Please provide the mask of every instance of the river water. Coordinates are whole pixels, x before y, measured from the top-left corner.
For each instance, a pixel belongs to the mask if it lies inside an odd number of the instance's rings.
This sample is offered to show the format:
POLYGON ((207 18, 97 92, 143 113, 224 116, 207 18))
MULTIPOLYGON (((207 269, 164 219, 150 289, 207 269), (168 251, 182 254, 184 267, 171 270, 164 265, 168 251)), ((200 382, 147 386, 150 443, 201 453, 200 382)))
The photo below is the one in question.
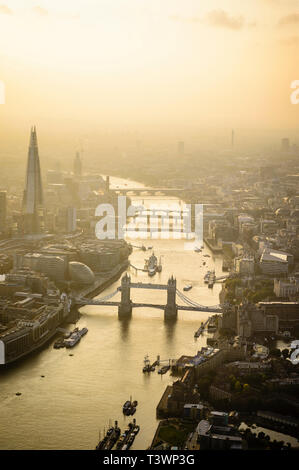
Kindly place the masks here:
MULTIPOLYGON (((117 315, 117 307, 97 306, 82 307, 78 327, 88 327, 88 333, 73 350, 53 350, 53 341, 44 349, 14 364, 6 370, 0 370, 0 449, 95 449, 100 432, 116 419, 123 430, 131 419, 122 415, 122 405, 131 396, 138 401, 137 411, 134 416, 141 429, 131 449, 145 449, 150 445, 158 423, 155 410, 165 387, 175 379, 168 374, 162 376, 156 373, 142 374, 143 360, 147 353, 153 362, 158 354, 164 360, 177 358, 184 354, 195 354, 206 342, 207 335, 194 340, 194 332, 209 315, 208 313, 179 311, 177 322, 173 324, 165 323, 162 310, 143 308, 133 309, 132 320, 120 321, 117 315), (15 396, 16 392, 21 392, 22 396, 15 396)), ((163 271, 149 280, 155 283, 166 283, 172 274, 176 277, 179 290, 189 283, 193 285, 192 290, 186 293, 189 298, 204 305, 218 305, 221 284, 215 284, 212 290, 204 284, 203 277, 207 270, 215 269, 218 276, 222 271, 222 259, 220 255, 214 256, 206 246, 201 254, 184 250, 184 240, 165 239, 136 241, 136 245, 152 246, 157 258, 161 256, 163 271)), ((166 300, 166 291, 131 289, 131 297, 134 301, 163 304, 166 300)), ((145 257, 151 253, 135 249, 129 259, 134 266, 143 268, 145 257)), ((128 271, 133 281, 149 282, 148 274, 140 271, 136 275, 132 269, 128 271)), ((111 182, 113 187, 137 187, 136 183, 113 178, 111 182)), ((120 283, 120 279, 99 295, 99 298, 113 291, 120 283)), ((142 199, 146 206, 154 199, 143 195, 142 199)), ((173 202, 175 198, 163 198, 163 202, 173 202)), ((114 299, 119 299, 119 293, 114 299)))

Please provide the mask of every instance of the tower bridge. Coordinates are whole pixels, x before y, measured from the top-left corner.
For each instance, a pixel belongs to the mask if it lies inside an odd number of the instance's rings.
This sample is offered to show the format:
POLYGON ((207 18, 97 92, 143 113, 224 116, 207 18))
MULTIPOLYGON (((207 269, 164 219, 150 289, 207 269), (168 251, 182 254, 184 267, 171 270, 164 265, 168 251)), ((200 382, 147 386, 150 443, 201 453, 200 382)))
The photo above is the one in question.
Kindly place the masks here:
POLYGON ((72 299, 73 305, 77 305, 79 307, 86 305, 118 306, 118 318, 127 318, 132 316, 132 308, 145 307, 155 308, 164 310, 164 319, 176 319, 178 310, 205 312, 218 313, 222 312, 220 305, 210 306, 204 306, 190 299, 183 293, 176 288, 176 280, 172 275, 169 279, 167 284, 159 284, 136 282, 131 282, 130 276, 126 273, 121 280, 121 285, 115 291, 100 299, 90 299, 83 297, 75 297, 72 299), (131 288, 161 290, 167 290, 167 295, 166 304, 160 304, 137 302, 132 302, 131 297, 131 288), (118 292, 121 292, 121 301, 110 301, 118 292), (178 305, 176 302, 176 296, 177 296, 187 305, 178 305))

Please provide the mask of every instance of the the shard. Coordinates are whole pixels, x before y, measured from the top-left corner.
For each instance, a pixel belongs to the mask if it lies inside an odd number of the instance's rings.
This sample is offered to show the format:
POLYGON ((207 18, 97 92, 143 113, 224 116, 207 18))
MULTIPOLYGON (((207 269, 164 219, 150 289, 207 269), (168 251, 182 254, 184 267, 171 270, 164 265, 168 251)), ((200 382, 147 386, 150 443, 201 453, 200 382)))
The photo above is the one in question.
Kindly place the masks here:
POLYGON ((25 233, 34 234, 42 233, 44 230, 44 217, 43 196, 41 176, 36 130, 35 126, 31 128, 30 141, 28 155, 26 179, 23 201, 24 227, 25 233))

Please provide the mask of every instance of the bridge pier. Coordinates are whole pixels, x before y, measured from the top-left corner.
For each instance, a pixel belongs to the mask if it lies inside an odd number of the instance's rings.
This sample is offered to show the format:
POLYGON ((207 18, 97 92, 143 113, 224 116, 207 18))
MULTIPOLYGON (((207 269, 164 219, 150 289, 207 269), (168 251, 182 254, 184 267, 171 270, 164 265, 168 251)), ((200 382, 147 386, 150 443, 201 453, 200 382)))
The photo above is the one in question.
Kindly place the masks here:
POLYGON ((168 281, 167 292, 167 303, 164 310, 164 319, 175 319, 177 318, 177 314, 176 295, 176 279, 174 279, 172 275, 171 277, 168 281))
POLYGON ((121 302, 118 308, 118 317, 121 318, 130 318, 132 314, 132 302, 130 298, 130 284, 131 280, 127 273, 122 277, 121 282, 121 302))

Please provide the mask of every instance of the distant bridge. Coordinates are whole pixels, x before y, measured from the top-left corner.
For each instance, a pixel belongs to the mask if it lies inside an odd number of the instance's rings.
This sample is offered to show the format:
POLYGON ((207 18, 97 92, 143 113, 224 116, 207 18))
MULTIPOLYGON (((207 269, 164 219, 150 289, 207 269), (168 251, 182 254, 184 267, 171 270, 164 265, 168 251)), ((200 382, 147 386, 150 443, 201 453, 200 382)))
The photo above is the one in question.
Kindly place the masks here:
POLYGON ((146 194, 151 195, 155 195, 156 193, 171 194, 176 194, 179 192, 184 190, 184 188, 171 188, 167 187, 157 188, 130 188, 132 187, 125 188, 121 188, 113 187, 112 190, 120 194, 124 195, 128 193, 133 193, 136 195, 146 194))
POLYGON ((220 305, 210 306, 204 306, 190 299, 184 294, 176 288, 176 280, 173 276, 169 279, 167 284, 159 284, 136 282, 131 282, 131 278, 126 274, 122 277, 121 284, 115 291, 100 299, 90 299, 83 297, 76 297, 72 299, 74 304, 80 307, 86 305, 118 306, 118 314, 120 318, 131 316, 133 308, 146 307, 160 309, 164 310, 164 318, 176 318, 178 310, 218 313, 222 312, 220 305), (164 304, 145 303, 141 302, 137 303, 132 301, 130 297, 130 292, 131 288, 138 288, 156 290, 167 290, 167 300, 166 305, 164 304), (121 298, 120 302, 110 300, 119 292, 121 292, 121 298), (187 305, 176 305, 176 296, 177 296, 187 305))

